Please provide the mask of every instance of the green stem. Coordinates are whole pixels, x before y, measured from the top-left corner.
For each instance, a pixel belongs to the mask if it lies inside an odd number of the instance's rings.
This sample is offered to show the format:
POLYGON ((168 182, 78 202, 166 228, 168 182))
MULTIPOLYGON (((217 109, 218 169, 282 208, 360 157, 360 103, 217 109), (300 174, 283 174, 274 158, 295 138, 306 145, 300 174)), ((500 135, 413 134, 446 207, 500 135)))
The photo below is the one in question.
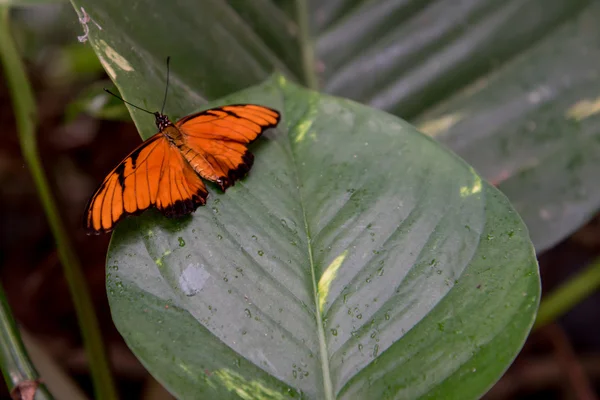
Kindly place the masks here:
POLYGON ((314 90, 318 90, 318 81, 316 71, 316 64, 313 44, 310 32, 310 27, 307 0, 296 0, 296 14, 298 22, 300 44, 301 48, 305 83, 307 87, 314 90))
MULTIPOLYGON (((39 376, 27 354, 21 339, 20 335, 4 293, 3 289, 0 285, 0 365, 7 387, 11 390, 19 384, 26 381, 33 381, 38 380, 39 376)), ((36 394, 36 400, 51 400, 53 398, 42 383, 38 388, 36 394)))
POLYGON ((87 290, 87 286, 78 261, 61 220, 39 157, 36 139, 36 130, 37 118, 34 98, 24 67, 12 38, 9 25, 9 6, 0 6, 0 55, 13 103, 22 153, 31 173, 57 246, 58 253, 69 287, 79 322, 83 341, 88 358, 95 391, 95 398, 101 400, 110 400, 118 398, 103 345, 99 327, 91 299, 87 290))
POLYGON ((570 310, 576 305, 600 288, 600 258, 597 258, 591 265, 557 289, 548 295, 542 300, 534 327, 535 330, 555 320, 570 310))

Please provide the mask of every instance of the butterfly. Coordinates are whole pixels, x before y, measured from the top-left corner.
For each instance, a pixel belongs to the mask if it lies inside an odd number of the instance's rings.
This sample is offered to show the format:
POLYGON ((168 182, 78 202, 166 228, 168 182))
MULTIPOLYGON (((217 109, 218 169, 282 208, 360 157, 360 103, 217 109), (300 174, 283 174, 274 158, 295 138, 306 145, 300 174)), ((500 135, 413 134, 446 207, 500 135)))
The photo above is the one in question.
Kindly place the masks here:
POLYGON ((128 155, 120 164, 109 173, 89 201, 85 211, 84 224, 89 233, 111 232, 118 222, 128 215, 136 215, 153 206, 168 217, 179 217, 190 213, 206 203, 208 192, 201 178, 214 182, 224 191, 237 180, 245 176, 252 166, 254 158, 246 146, 257 139, 265 130, 277 126, 280 120, 280 112, 262 105, 246 104, 226 105, 189 115, 173 123, 161 112, 149 112, 121 99, 126 103, 154 115, 159 132, 145 141, 128 155))

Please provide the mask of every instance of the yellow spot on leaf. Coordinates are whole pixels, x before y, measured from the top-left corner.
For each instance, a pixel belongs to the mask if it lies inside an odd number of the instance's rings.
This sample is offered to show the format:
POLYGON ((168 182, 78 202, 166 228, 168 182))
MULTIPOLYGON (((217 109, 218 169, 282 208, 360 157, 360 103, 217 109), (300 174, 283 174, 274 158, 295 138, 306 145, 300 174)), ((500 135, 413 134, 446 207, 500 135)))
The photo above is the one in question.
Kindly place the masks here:
POLYGON ((110 64, 104 59, 104 57, 99 54, 98 53, 98 57, 103 67, 107 72, 111 79, 116 79, 116 74, 114 70, 110 64))
POLYGON ((417 126, 418 130, 426 134, 431 137, 435 137, 440 134, 445 132, 451 128, 457 123, 461 121, 465 116, 459 113, 455 113, 453 114, 448 114, 422 123, 417 126))
POLYGON ((296 128, 298 132, 296 136, 295 141, 297 143, 302 142, 305 138, 312 125, 312 121, 308 120, 305 120, 297 125, 296 128))
POLYGON ((600 97, 590 100, 588 99, 582 100, 576 103, 567 110, 566 114, 567 118, 577 120, 575 121, 580 121, 596 114, 600 112, 600 97))
POLYGON ((482 182, 480 178, 476 176, 475 181, 471 186, 462 186, 460 189, 460 193, 461 197, 467 197, 481 192, 482 190, 482 182))
POLYGON ((112 79, 115 79, 116 75, 115 71, 114 66, 118 67, 120 70, 130 72, 134 71, 133 67, 129 63, 125 58, 103 40, 99 40, 96 42, 98 43, 94 42, 97 49, 99 58, 103 66, 112 79))
POLYGON ((163 261, 165 257, 172 253, 172 251, 170 250, 166 250, 162 255, 161 257, 156 259, 155 262, 158 267, 162 267, 163 265, 163 261))
POLYGON ((276 78, 277 82, 281 87, 285 87, 287 85, 287 81, 285 77, 281 74, 276 74, 276 78))
MULTIPOLYGON (((288 398, 285 394, 275 390, 258 379, 252 379, 242 375, 230 369, 222 368, 214 371, 205 370, 204 373, 209 376, 219 380, 222 386, 231 393, 236 395, 237 398, 244 399, 265 399, 282 400, 288 398)), ((206 381, 210 382, 210 379, 206 381)))
POLYGON ((344 252, 335 258, 325 270, 319 281, 318 285, 319 307, 321 312, 322 312, 328 296, 330 287, 337 274, 337 272, 341 266, 347 255, 348 251, 346 249, 344 252))

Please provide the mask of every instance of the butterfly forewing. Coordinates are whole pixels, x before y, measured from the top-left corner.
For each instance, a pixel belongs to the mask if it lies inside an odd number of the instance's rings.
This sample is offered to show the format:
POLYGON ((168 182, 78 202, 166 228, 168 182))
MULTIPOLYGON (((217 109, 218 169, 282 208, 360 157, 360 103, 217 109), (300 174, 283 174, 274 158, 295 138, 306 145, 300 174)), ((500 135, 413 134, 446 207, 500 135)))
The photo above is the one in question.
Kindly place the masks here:
POLYGON ((109 232, 125 215, 138 214, 154 205, 167 216, 183 215, 193 211, 200 205, 204 204, 208 193, 201 179, 193 170, 176 147, 171 145, 162 133, 158 133, 143 143, 122 161, 105 179, 89 202, 86 213, 86 228, 92 232, 109 232))

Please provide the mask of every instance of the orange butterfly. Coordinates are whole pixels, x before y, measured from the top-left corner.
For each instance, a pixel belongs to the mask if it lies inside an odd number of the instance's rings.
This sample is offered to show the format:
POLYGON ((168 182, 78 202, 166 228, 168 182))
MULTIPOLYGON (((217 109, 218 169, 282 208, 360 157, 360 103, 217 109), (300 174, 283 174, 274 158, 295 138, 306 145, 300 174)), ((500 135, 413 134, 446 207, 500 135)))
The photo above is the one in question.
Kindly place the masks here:
POLYGON ((279 112, 264 106, 249 104, 237 104, 218 107, 184 117, 173 124, 165 114, 153 112, 159 132, 144 142, 132 152, 114 169, 109 173, 88 203, 85 214, 85 226, 90 233, 110 232, 126 215, 138 214, 153 206, 168 217, 176 217, 188 214, 205 204, 208 192, 201 178, 217 183, 224 191, 247 173, 252 166, 254 157, 247 149, 247 145, 259 137, 265 130, 276 126, 281 118, 279 112))

